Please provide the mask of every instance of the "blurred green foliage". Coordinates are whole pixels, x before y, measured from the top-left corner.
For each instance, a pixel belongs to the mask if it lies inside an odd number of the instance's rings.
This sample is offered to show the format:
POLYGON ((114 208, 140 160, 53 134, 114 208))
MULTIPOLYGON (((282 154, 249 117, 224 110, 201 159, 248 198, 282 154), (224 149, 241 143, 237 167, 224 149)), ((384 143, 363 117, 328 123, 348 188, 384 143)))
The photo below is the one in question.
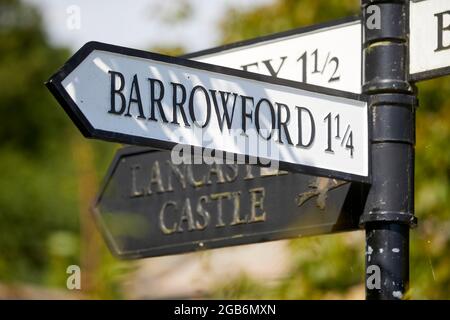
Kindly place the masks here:
MULTIPOLYGON (((81 136, 45 87, 44 83, 65 61, 71 52, 63 48, 56 48, 50 44, 44 30, 40 15, 36 9, 17 0, 0 0, 0 108, 2 116, 0 130, 0 283, 31 283, 65 288, 67 276, 66 269, 69 264, 80 264, 80 223, 79 218, 80 206, 78 195, 79 184, 77 166, 78 155, 74 153, 73 142, 80 140, 94 151, 94 175, 103 174, 112 156, 115 145, 105 143, 88 141, 81 136)), ((103 292, 110 292, 109 288, 105 288, 103 292)), ((106 270, 112 263, 105 265, 106 270)))
MULTIPOLYGON (((450 76, 418 84, 420 104, 417 115, 416 178, 416 214, 419 219, 419 227, 411 232, 411 288, 408 296, 413 299, 450 299, 450 99, 450 76)), ((253 282, 243 275, 238 281, 225 283, 217 289, 215 297, 240 298, 289 298, 293 299, 352 298, 354 290, 364 292, 364 236, 362 231, 354 233, 324 236, 292 241, 291 246, 294 263, 293 271, 276 285, 268 286, 253 282)), ((230 10, 221 24, 223 32, 223 42, 228 43, 340 18, 359 13, 359 0, 278 0, 273 3, 247 12, 230 10)))
POLYGON ((41 277, 48 260, 47 242, 52 232, 65 227, 67 232, 77 233, 76 206, 73 196, 75 185, 67 183, 65 177, 73 175, 73 171, 60 156, 53 157, 52 154, 61 155, 61 138, 67 135, 68 124, 62 112, 56 109, 54 102, 42 87, 45 80, 64 60, 68 54, 67 50, 51 48, 42 29, 40 18, 36 11, 15 1, 3 0, 0 2, 2 14, 2 26, 0 30, 0 106, 3 116, 0 128, 0 169, 1 173, 0 186, 0 277, 4 280, 10 279, 33 280, 41 277))
POLYGON ((230 9, 220 24, 222 31, 223 43, 228 43, 243 40, 300 27, 328 21, 334 18, 341 18, 358 14, 359 0, 277 0, 272 4, 265 6, 246 12, 239 11, 238 9, 230 9))

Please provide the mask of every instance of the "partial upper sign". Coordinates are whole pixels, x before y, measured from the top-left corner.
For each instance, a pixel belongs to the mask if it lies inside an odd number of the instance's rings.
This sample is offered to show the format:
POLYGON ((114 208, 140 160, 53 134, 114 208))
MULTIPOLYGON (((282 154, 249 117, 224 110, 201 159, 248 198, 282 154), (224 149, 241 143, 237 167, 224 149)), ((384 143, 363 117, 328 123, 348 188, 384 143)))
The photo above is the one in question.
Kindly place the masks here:
POLYGON ((450 0, 410 0, 410 80, 415 81, 424 80, 450 74, 450 0))
POLYGON ((215 150, 217 157, 226 158, 230 155, 239 160, 257 159, 259 163, 274 165, 300 172, 355 181, 369 182, 368 145, 368 114, 366 97, 359 95, 300 83, 208 64, 95 42, 90 42, 81 48, 46 84, 72 119, 86 136, 129 144, 150 146, 170 150, 176 146, 180 152, 191 146, 200 148, 208 154, 215 150))
POLYGON ((362 52, 361 41, 362 33, 360 20, 357 16, 345 19, 316 25, 310 27, 295 29, 289 31, 244 41, 186 55, 184 57, 203 62, 281 78, 356 93, 361 93, 361 56, 362 52))
POLYGON ((247 165, 225 164, 200 165, 182 164, 174 165, 169 152, 152 151, 147 148, 131 147, 118 151, 94 206, 94 213, 112 252, 122 258, 139 258, 187 252, 206 249, 336 232, 358 230, 359 216, 363 209, 367 190, 363 184, 354 184, 323 178, 285 172, 247 165))
MULTIPOLYGON (((185 57, 199 61, 243 70, 301 82, 357 93, 361 93, 362 65, 361 54, 362 50, 362 26, 360 18, 352 17, 346 19, 288 31, 219 47, 186 55, 185 57)), ((410 0, 410 80, 414 82, 450 74, 450 0, 410 0)))

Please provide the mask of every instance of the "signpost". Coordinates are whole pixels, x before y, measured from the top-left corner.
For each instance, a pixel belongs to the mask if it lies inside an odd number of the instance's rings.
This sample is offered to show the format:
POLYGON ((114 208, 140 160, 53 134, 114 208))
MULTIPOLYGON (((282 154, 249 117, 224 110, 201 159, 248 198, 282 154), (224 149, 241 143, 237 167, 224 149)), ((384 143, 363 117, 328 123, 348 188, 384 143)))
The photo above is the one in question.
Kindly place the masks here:
POLYGON ((175 147, 180 154, 192 147, 203 149, 203 154, 211 155, 215 151, 215 157, 232 158, 246 162, 262 163, 295 171, 347 180, 366 182, 370 181, 368 155, 367 103, 364 96, 251 73, 172 57, 95 42, 84 45, 47 84, 49 88, 84 135, 90 137, 130 144, 137 144, 171 150, 175 147))
POLYGON ((227 164, 184 164, 174 165, 171 160, 170 153, 139 147, 127 147, 117 152, 95 203, 95 216, 113 253, 122 258, 138 258, 181 253, 204 249, 329 233, 355 230, 359 229, 359 215, 363 208, 366 190, 362 185, 247 165, 227 164))
POLYGON ((380 28, 371 29, 365 22, 363 45, 364 64, 363 92, 370 96, 371 131, 371 152, 373 179, 361 221, 366 231, 366 298, 372 300, 389 300, 405 298, 409 288, 409 228, 415 225, 414 208, 414 159, 416 95, 408 79, 408 41, 407 24, 408 0, 363 0, 361 10, 365 21, 371 18, 374 11, 372 6, 376 6, 380 19, 380 28))

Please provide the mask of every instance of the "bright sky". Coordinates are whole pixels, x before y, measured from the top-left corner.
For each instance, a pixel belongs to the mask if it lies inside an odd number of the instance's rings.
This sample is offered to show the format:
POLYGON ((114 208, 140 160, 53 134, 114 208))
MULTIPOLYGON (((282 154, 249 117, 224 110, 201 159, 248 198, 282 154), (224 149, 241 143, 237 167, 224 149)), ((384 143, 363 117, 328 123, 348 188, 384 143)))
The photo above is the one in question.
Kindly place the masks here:
POLYGON ((140 49, 148 49, 154 46, 169 45, 181 45, 189 52, 201 50, 217 45, 220 39, 220 34, 217 26, 229 6, 244 10, 263 4, 270 3, 274 0, 131 0, 25 0, 26 2, 35 4, 42 11, 47 32, 54 43, 70 47, 75 51, 87 42, 93 40, 140 49), (175 13, 182 11, 187 2, 192 8, 192 15, 187 19, 180 22, 173 22, 175 13))

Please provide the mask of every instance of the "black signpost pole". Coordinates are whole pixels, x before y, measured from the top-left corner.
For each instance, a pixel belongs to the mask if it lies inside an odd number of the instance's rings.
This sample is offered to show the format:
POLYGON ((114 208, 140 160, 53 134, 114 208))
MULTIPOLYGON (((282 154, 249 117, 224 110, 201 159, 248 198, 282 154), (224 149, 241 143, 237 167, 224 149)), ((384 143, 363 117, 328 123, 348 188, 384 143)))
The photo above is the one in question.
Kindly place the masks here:
POLYGON ((406 298, 409 282, 409 229, 417 223, 414 214, 414 160, 416 89, 407 81, 408 67, 408 0, 361 0, 364 27, 363 52, 365 68, 363 86, 363 92, 370 96, 369 119, 372 146, 371 161, 373 179, 365 209, 360 221, 366 231, 366 300, 393 300, 406 298))

